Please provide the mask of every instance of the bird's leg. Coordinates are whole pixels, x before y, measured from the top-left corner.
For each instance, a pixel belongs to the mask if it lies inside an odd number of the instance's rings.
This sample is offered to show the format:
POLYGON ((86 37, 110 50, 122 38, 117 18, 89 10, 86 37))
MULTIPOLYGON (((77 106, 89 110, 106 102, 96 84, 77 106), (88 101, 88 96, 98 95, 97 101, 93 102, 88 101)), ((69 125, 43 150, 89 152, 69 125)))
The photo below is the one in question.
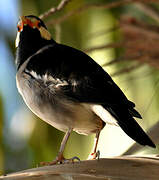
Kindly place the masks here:
POLYGON ((96 132, 96 134, 94 142, 93 153, 90 154, 88 158, 90 160, 98 158, 99 160, 100 153, 101 152, 97 151, 97 147, 99 139, 100 131, 96 132))
POLYGON ((51 162, 42 162, 39 164, 44 165, 54 165, 55 164, 64 162, 66 160, 63 155, 64 150, 69 137, 72 131, 72 128, 68 129, 69 130, 65 133, 65 137, 64 135, 62 142, 61 143, 60 149, 58 153, 58 155, 55 160, 54 160, 51 162))
POLYGON ((70 128, 66 133, 62 141, 58 155, 55 161, 58 161, 55 163, 60 162, 58 163, 69 162, 74 162, 74 160, 76 160, 80 161, 81 160, 77 157, 76 156, 69 159, 65 159, 63 155, 64 149, 70 135, 72 131, 72 128, 70 128))
POLYGON ((56 160, 59 162, 61 162, 66 159, 64 157, 63 155, 64 149, 68 140, 69 137, 72 131, 72 128, 71 128, 65 133, 65 137, 64 135, 62 142, 61 143, 60 149, 58 153, 58 157, 57 155, 56 160))

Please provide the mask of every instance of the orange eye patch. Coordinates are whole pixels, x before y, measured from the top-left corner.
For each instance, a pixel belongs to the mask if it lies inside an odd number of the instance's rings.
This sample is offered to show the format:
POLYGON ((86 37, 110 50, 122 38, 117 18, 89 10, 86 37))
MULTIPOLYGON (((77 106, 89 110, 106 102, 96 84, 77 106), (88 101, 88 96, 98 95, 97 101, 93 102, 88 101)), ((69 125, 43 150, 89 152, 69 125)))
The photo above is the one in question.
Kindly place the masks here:
POLYGON ((32 19, 32 20, 28 18, 24 17, 26 16, 21 16, 20 19, 20 21, 19 21, 17 26, 18 32, 21 32, 23 29, 25 25, 29 25, 31 28, 36 29, 34 28, 39 28, 40 26, 40 21, 39 21, 36 19, 32 19))

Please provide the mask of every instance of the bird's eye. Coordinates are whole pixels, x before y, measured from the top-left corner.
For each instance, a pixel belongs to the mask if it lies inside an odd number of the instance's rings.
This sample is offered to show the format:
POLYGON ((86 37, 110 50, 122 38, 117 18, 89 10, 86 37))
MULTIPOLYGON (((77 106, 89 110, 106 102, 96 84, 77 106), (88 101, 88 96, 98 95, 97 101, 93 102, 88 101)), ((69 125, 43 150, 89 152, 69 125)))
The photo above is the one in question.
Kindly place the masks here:
POLYGON ((21 27, 17 26, 18 32, 20 32, 20 28, 21 27))

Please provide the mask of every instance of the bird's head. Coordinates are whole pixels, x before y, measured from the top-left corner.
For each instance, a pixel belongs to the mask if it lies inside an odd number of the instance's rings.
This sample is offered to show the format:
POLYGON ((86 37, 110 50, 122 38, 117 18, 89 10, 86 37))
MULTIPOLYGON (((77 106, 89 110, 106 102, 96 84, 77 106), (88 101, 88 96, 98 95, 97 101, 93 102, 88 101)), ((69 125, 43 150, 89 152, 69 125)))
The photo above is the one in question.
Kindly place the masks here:
POLYGON ((31 40, 34 41, 38 39, 40 40, 44 40, 48 41, 52 39, 51 36, 51 35, 47 29, 47 28, 41 19, 35 16, 31 15, 27 16, 21 16, 17 25, 17 31, 16 44, 15 42, 16 47, 18 47, 21 40, 25 37, 25 39, 31 40))
POLYGON ((17 54, 16 63, 17 65, 21 64, 29 57, 35 53, 40 49, 45 46, 56 42, 52 39, 51 35, 47 29, 47 28, 44 23, 41 19, 35 16, 31 15, 27 16, 21 16, 17 24, 17 35, 15 43, 15 45, 17 48, 17 54))

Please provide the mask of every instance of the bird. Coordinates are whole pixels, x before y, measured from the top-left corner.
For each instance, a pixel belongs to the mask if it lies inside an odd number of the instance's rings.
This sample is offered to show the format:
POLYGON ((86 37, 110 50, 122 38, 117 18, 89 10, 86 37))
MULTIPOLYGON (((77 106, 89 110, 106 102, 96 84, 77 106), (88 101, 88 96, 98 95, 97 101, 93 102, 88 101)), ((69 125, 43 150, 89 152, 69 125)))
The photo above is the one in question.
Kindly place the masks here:
MULTIPOLYGON (((128 136, 141 145, 147 145, 154 148, 157 147, 136 121, 134 118, 143 119, 139 113, 135 108, 135 104, 127 98, 123 92, 104 69, 87 54, 75 48, 62 44, 56 42, 52 37, 45 24, 39 17, 32 15, 27 16, 21 16, 17 24, 17 34, 15 43, 16 47, 16 53, 15 62, 17 70, 16 79, 17 88, 23 99, 31 111, 47 123, 59 130, 65 132, 64 138, 61 143, 60 149, 55 160, 49 163, 51 164, 62 163, 66 159, 63 154, 64 152, 65 146, 72 131, 86 135, 95 134, 95 142, 94 149, 91 155, 94 160, 97 156, 97 146, 100 133, 106 124, 116 125, 120 127, 128 136)), ((78 159, 77 156, 71 159, 78 159)))

